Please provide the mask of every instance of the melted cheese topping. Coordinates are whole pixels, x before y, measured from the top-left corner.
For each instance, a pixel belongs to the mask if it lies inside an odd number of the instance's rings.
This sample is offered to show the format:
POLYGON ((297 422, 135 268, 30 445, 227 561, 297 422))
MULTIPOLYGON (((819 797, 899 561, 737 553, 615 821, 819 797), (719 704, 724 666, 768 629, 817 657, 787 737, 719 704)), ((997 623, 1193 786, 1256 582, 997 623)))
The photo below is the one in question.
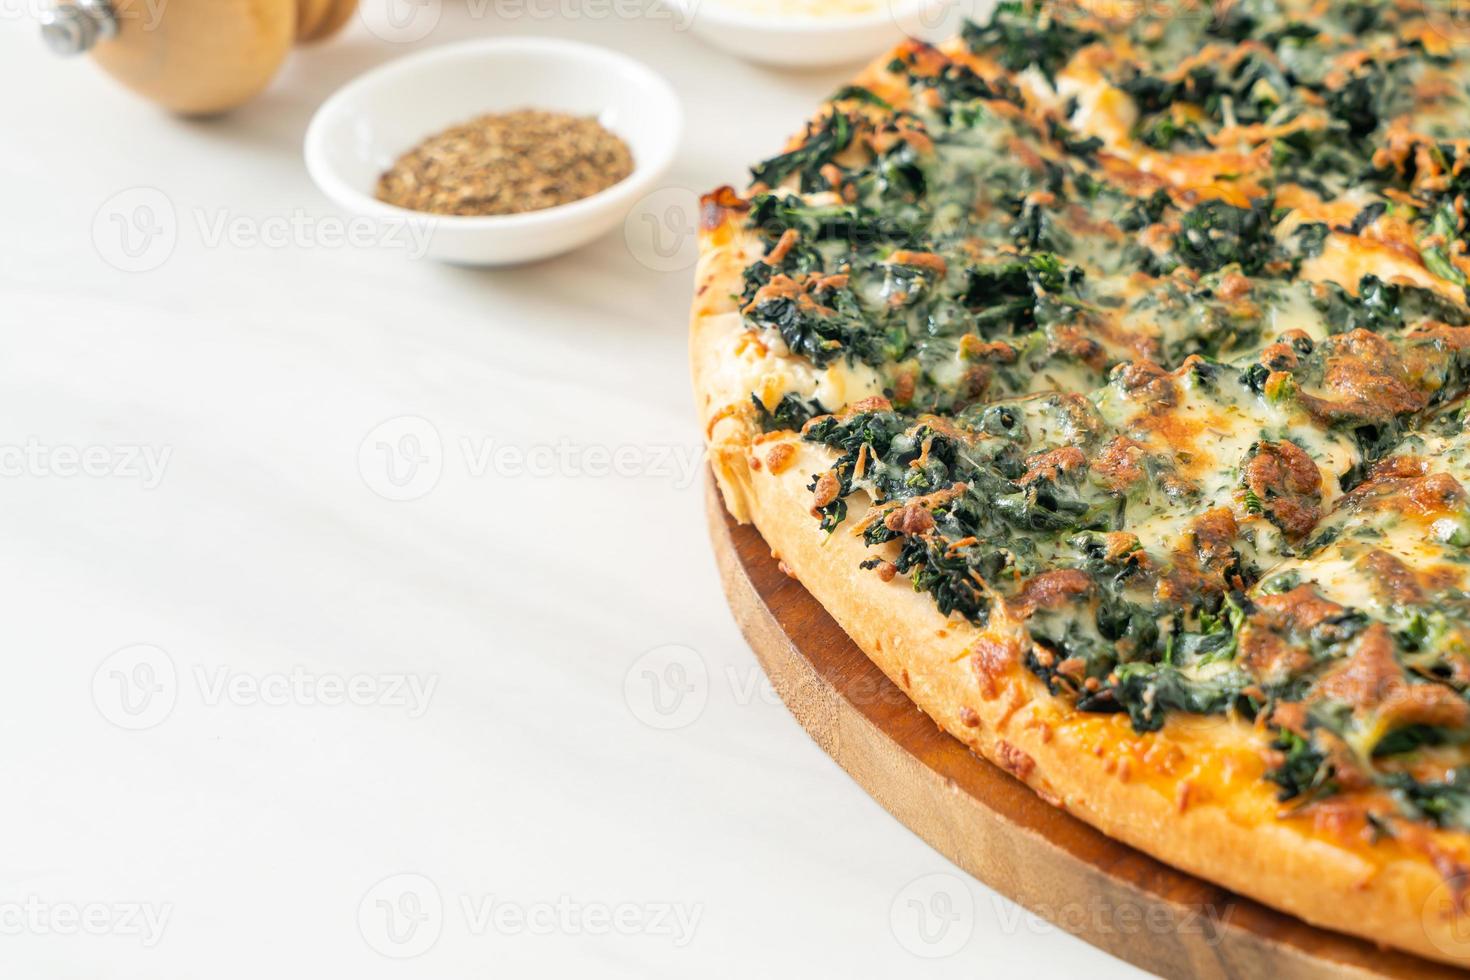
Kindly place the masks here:
POLYGON ((797 428, 832 449, 833 468, 815 482, 814 509, 829 532, 847 521, 847 497, 865 517, 849 526, 875 549, 866 567, 932 595, 945 614, 1015 624, 1033 682, 1072 705, 1043 719, 1084 751, 1108 751, 1172 794, 1185 782, 1202 798, 1237 798, 1243 821, 1268 810, 1357 807, 1353 832, 1436 822, 1457 834, 1470 828, 1470 557, 1469 452, 1458 405, 1470 384, 1470 177, 1470 142, 1462 138, 1470 76, 1458 49, 1431 39, 1406 3, 1355 11, 1294 0, 1215 20, 1099 18, 1062 4, 1029 14, 1006 9, 941 50, 911 43, 831 103, 784 153, 754 168, 755 186, 705 241, 748 251, 736 313, 726 314, 719 386, 750 425, 797 428), (1249 715, 1258 727, 1231 748, 1191 736, 1192 725, 1240 724, 1249 715))

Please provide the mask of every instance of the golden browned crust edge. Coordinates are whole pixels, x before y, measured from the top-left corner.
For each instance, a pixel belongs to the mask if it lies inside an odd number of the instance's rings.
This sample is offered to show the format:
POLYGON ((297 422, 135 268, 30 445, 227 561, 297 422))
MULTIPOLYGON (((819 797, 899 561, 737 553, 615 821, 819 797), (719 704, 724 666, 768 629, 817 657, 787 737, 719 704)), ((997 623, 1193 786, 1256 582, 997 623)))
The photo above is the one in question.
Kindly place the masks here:
MULTIPOLYGON (((1134 735, 1123 716, 1081 716, 1018 664, 989 675, 973 666, 973 649, 988 633, 940 615, 927 595, 913 592, 902 578, 887 582, 857 566, 874 553, 844 529, 828 537, 810 515, 809 479, 831 464, 831 453, 787 433, 762 437, 745 405, 750 394, 722 369, 732 337, 742 331, 731 293, 738 293, 743 270, 761 246, 721 209, 712 209, 712 219, 703 230, 691 321, 691 373, 699 416, 706 435, 712 471, 732 518, 755 525, 776 554, 879 668, 946 732, 1023 781, 1038 794, 1110 835, 1165 862, 1315 924, 1447 963, 1470 967, 1470 940, 1459 937, 1458 897, 1424 851, 1334 839, 1303 818, 1281 819, 1271 790, 1248 761, 1260 757, 1260 736, 1240 720, 1171 720, 1160 733, 1134 735), (1173 773, 1155 772, 1137 764, 1150 750, 1182 758, 1173 773), (777 473, 760 461, 779 443, 794 446, 794 461, 777 473)), ((863 72, 858 79, 881 79, 887 54, 863 72)), ((853 502, 846 529, 860 519, 864 507, 853 502)))
POLYGON ((747 452, 755 433, 746 399, 750 396, 730 379, 722 361, 729 358, 735 337, 741 330, 736 303, 731 294, 737 292, 743 269, 760 253, 749 235, 742 234, 724 212, 711 206, 709 201, 722 191, 706 196, 705 212, 710 221, 700 229, 700 255, 691 314, 691 372, 697 412, 707 444, 711 468, 730 514, 743 523, 749 522, 747 452))
MULTIPOLYGON (((1179 868, 1317 924, 1451 963, 1470 964, 1470 944, 1456 938, 1451 918, 1435 916, 1450 901, 1447 887, 1428 859, 1414 853, 1376 854, 1368 848, 1347 846, 1315 832, 1309 819, 1280 820, 1272 791, 1253 769, 1241 770, 1227 795, 1209 779, 1191 780, 1192 766, 1258 756, 1259 737, 1246 723, 1230 719, 1172 724, 1156 735, 1133 735, 1124 716, 1079 716, 1018 664, 989 677, 974 667, 971 650, 984 633, 967 623, 941 617, 927 594, 915 593, 902 577, 886 583, 857 564, 873 552, 845 528, 828 537, 808 514, 810 476, 831 462, 825 448, 799 443, 794 467, 778 475, 765 468, 749 472, 749 515, 775 553, 885 674, 948 733, 1026 783, 1039 794, 1108 834, 1179 868), (1149 745, 1161 754, 1176 746, 1185 758, 1172 777, 1139 764, 1149 745), (1201 799, 1180 809, 1184 784, 1194 786, 1201 799)), ((848 521, 861 520, 863 507, 853 506, 848 521)))

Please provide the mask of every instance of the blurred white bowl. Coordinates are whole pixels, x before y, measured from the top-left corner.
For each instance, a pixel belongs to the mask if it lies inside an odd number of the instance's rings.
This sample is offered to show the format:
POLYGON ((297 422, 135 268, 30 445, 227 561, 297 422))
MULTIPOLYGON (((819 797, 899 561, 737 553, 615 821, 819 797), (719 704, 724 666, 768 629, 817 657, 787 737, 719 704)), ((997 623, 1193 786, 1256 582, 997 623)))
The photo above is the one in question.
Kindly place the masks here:
POLYGON ((328 99, 314 115, 306 133, 304 150, 307 169, 323 193, 347 210, 412 232, 416 242, 427 236, 426 255, 443 261, 474 265, 505 265, 531 261, 574 249, 613 229, 667 171, 679 143, 682 116, 675 92, 658 74, 626 56, 594 46, 544 38, 505 38, 446 45, 396 60, 359 76, 328 99), (430 136, 480 114, 532 108, 592 116, 629 144, 635 171, 620 183, 582 200, 541 210, 501 216, 428 215, 390 205, 374 198, 377 179, 399 156, 430 136))
POLYGON ((874 58, 906 37, 922 37, 942 21, 950 0, 877 0, 878 8, 869 13, 832 15, 768 14, 745 11, 717 0, 663 0, 695 35, 712 45, 757 63, 795 67, 815 67, 854 63, 874 58))

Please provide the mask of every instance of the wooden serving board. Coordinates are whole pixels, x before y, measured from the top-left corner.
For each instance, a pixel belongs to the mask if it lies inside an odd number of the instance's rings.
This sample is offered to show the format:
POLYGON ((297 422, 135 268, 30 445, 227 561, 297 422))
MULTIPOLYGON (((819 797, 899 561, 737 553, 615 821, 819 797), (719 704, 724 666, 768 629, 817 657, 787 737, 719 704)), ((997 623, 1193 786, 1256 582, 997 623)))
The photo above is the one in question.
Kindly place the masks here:
POLYGON ((783 701, 815 741, 872 796, 908 828, 981 881, 1039 915, 1060 909, 1104 910, 1104 914, 1062 914, 1054 921, 1084 940, 1146 970, 1167 977, 1270 978, 1384 977, 1445 978, 1466 976, 1455 969, 1312 926, 1172 868, 1106 836, 1034 795, 1029 789, 943 732, 885 677, 805 589, 782 572, 757 530, 731 520, 711 479, 707 489, 709 528, 727 598, 739 625, 783 701), (1218 926, 1200 915, 1212 909, 1218 926))

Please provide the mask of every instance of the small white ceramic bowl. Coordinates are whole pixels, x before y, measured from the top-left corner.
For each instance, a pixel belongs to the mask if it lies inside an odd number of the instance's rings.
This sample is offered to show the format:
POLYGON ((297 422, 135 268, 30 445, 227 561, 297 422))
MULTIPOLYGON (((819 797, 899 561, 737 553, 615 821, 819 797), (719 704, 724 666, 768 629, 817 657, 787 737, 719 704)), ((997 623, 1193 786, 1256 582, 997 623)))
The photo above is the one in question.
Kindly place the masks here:
POLYGON ((917 37, 940 21, 950 0, 877 0, 877 9, 869 13, 833 16, 764 14, 744 11, 716 0, 665 0, 684 24, 705 42, 756 63, 793 67, 813 67, 849 64, 874 58, 906 36, 917 37))
POLYGON ((468 265, 507 265, 537 260, 578 247, 612 230, 667 171, 678 147, 682 118, 677 96, 665 80, 638 62, 609 50, 572 42, 540 38, 503 38, 446 45, 390 62, 357 78, 330 97, 315 114, 306 133, 304 150, 307 169, 321 190, 344 209, 407 232, 401 240, 427 243, 416 250, 439 260, 468 265), (626 141, 633 156, 634 172, 616 185, 582 200, 542 210, 502 216, 431 216, 386 204, 373 197, 377 179, 401 155, 426 138, 479 114, 533 108, 595 116, 600 124, 626 141))

